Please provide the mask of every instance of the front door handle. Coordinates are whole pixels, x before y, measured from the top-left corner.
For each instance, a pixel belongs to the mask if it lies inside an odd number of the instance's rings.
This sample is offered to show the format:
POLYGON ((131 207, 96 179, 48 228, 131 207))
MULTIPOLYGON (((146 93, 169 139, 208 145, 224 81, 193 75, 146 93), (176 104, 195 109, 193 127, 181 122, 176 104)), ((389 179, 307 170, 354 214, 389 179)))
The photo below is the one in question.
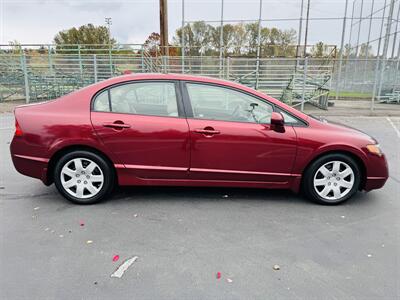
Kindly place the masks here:
POLYGON ((196 133, 203 134, 207 136, 211 136, 216 134, 220 134, 220 131, 213 129, 215 128, 210 127, 206 127, 202 129, 195 129, 194 132, 196 133))
POLYGON ((116 129, 120 129, 129 128, 131 127, 131 125, 123 123, 122 121, 117 121, 113 122, 106 122, 102 124, 103 126, 104 127, 116 129))

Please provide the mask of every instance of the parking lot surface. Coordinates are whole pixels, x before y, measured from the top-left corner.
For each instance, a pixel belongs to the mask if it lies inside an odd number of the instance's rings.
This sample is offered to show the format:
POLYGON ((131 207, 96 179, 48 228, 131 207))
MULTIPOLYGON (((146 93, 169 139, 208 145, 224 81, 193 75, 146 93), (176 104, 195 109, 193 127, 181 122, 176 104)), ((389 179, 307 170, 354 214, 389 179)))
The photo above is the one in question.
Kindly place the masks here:
POLYGON ((343 205, 328 207, 314 204, 288 191, 244 189, 194 188, 121 188, 107 201, 98 205, 82 206, 70 204, 58 194, 54 186, 46 187, 40 181, 18 174, 13 168, 9 152, 14 120, 12 114, 0 114, 0 299, 379 299, 400 299, 400 117, 327 117, 365 131, 378 139, 389 161, 390 177, 383 189, 367 193, 361 192, 343 205), (120 278, 110 276, 125 260, 135 256, 139 257, 120 278))

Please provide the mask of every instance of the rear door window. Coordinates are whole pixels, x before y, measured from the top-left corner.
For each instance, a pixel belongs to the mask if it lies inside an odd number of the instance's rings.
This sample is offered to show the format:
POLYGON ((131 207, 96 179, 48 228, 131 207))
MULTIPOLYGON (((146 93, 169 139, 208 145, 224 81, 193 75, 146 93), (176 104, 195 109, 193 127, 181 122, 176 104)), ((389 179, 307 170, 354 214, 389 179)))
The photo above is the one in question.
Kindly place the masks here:
MULTIPOLYGON (((177 99, 175 89, 175 84, 172 82, 139 82, 135 83, 129 83, 109 88, 110 103, 111 111, 117 113, 138 114, 142 115, 163 116, 178 117, 177 99)), ((103 93, 97 96, 94 103, 94 111, 109 111, 105 106, 105 102, 103 93)))

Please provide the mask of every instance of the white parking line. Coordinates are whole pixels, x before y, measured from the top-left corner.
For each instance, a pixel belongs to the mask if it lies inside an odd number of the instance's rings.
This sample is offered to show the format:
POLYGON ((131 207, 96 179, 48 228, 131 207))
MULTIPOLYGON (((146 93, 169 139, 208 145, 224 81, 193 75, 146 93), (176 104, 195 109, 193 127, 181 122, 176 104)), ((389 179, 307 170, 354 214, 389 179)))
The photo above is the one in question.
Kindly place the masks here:
POLYGON ((399 130, 392 121, 389 117, 386 117, 387 120, 393 128, 396 133, 398 137, 399 139, 400 137, 400 132, 399 130))

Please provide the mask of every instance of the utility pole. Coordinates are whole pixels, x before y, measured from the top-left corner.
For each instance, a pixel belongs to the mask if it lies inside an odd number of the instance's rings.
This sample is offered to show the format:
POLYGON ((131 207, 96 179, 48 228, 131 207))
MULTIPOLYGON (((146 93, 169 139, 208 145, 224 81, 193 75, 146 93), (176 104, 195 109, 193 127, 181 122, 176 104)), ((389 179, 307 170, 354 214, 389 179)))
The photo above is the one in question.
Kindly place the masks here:
POLYGON ((159 4, 160 24, 160 41, 161 53, 164 57, 169 55, 168 46, 168 15, 167 10, 168 12, 168 7, 167 0, 159 0, 159 4))
POLYGON ((310 3, 310 0, 308 0, 307 5, 306 22, 305 35, 304 52, 304 57, 306 57, 307 45, 308 34, 309 22, 310 3))

